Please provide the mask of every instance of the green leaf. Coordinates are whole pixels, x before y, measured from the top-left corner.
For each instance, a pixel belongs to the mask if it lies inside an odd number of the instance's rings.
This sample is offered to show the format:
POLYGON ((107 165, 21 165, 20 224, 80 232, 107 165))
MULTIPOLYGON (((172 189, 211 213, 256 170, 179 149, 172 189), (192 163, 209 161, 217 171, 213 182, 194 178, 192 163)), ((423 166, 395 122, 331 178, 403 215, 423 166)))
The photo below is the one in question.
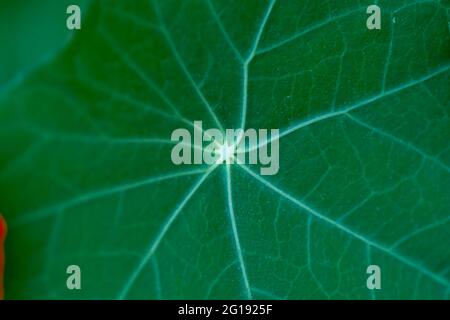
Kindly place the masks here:
POLYGON ((10 229, 6 251, 6 298, 215 298, 444 299, 449 298, 450 260, 450 99, 450 40, 446 1, 378 1, 382 14, 382 30, 367 30, 366 25, 368 3, 354 0, 328 1, 244 1, 156 1, 95 1, 83 13, 82 28, 62 51, 15 85, 4 88, 0 94, 0 211, 6 216, 10 229), (261 177, 257 166, 231 165, 172 165, 170 132, 177 128, 192 130, 192 121, 202 119, 204 128, 280 128, 280 169, 277 175, 261 177), (68 290, 66 268, 73 263, 81 267, 82 290, 68 290), (373 264, 381 267, 381 290, 368 290, 366 268, 373 264))
MULTIPOLYGON (((51 56, 53 52, 65 44, 68 40, 70 32, 67 28, 64 28, 66 16, 60 13, 65 13, 67 6, 73 3, 69 0, 62 0, 58 1, 46 0, 33 1, 27 0, 18 0, 14 1, 2 1, 0 4, 0 40, 2 44, 2 49, 0 52, 0 86, 8 82, 13 83, 37 64, 51 56)), ((79 5, 83 8, 86 0, 78 0, 79 5)))

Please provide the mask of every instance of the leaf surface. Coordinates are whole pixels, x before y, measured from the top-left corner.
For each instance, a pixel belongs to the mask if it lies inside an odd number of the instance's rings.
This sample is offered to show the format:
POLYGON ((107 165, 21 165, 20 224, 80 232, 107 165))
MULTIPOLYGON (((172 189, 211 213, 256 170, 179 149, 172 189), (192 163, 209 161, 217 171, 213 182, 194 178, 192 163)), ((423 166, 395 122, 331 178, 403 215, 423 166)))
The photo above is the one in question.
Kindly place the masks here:
POLYGON ((9 220, 6 263, 6 298, 176 298, 383 299, 448 298, 450 271, 450 146, 449 95, 450 39, 445 1, 377 1, 382 10, 382 30, 369 31, 366 27, 366 2, 353 0, 331 1, 215 1, 95 1, 83 15, 83 27, 63 50, 19 83, 0 92, 0 209, 9 220), (191 129, 194 120, 202 120, 204 128, 280 128, 280 171, 275 176, 260 176, 258 166, 175 166, 170 159, 172 130, 179 128, 191 129), (65 269, 74 263, 82 269, 82 291, 67 291, 65 269), (373 263, 382 269, 382 290, 371 291, 366 288, 366 268, 373 263))

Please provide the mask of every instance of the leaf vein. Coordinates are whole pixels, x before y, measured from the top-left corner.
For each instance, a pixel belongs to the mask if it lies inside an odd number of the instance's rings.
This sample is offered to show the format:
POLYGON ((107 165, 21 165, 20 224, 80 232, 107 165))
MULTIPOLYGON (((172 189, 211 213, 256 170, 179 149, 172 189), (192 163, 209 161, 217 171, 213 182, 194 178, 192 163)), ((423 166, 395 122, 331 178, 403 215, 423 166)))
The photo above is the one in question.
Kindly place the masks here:
POLYGON ((450 284, 448 280, 430 270, 426 267, 412 260, 389 248, 354 231, 348 227, 331 219, 317 211, 308 205, 300 201, 263 178, 257 175, 244 165, 239 166, 246 172, 265 186, 293 203, 308 212, 317 219, 325 222, 363 242, 391 256, 408 266, 424 274, 436 282, 444 286, 450 286, 450 284))

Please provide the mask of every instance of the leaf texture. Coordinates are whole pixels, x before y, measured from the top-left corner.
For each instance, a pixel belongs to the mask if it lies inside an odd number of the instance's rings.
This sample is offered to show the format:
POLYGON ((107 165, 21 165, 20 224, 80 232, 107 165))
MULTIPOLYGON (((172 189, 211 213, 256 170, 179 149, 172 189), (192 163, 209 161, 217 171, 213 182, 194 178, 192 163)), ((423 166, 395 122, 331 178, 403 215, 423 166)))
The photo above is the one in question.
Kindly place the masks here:
POLYGON ((247 0, 146 1, 93 1, 83 15, 83 26, 64 49, 14 85, 0 92, 0 208, 9 222, 6 264, 6 298, 195 299, 219 298, 260 299, 448 299, 450 290, 450 146, 449 95, 450 39, 446 1, 377 1, 382 11, 382 30, 368 31, 366 25, 368 2, 353 0, 329 1, 247 0), (172 130, 182 127, 192 129, 193 120, 203 120, 205 128, 280 128, 280 172, 273 176, 260 176, 257 165, 175 166, 170 159, 172 130), (66 290, 66 266, 77 263, 82 269, 82 291, 66 290), (373 263, 382 269, 382 290, 371 291, 366 288, 366 268, 373 263))

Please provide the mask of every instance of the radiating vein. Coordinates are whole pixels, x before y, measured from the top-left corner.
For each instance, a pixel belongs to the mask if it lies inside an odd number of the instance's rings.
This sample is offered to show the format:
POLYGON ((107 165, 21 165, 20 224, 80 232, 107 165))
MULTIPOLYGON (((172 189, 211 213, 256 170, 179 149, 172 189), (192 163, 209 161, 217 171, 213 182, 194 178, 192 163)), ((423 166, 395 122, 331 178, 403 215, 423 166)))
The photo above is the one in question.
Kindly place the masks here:
POLYGON ((207 110, 210 115, 213 119, 220 130, 224 131, 222 126, 215 113, 208 102, 203 93, 195 82, 192 76, 180 55, 167 28, 163 17, 158 4, 154 0, 150 0, 154 7, 161 25, 161 29, 164 36, 172 53, 183 72, 188 79, 194 90, 207 110))
POLYGON ((285 298, 281 297, 278 296, 266 290, 254 287, 252 287, 251 290, 256 293, 260 295, 262 295, 268 297, 269 299, 276 300, 285 300, 285 298))
POLYGON ((35 222, 36 221, 47 217, 58 212, 77 205, 91 201, 95 199, 141 187, 154 183, 176 178, 203 173, 207 170, 203 169, 196 169, 193 170, 171 173, 163 175, 151 177, 135 181, 129 182, 112 187, 91 191, 56 204, 27 213, 22 214, 14 220, 10 221, 10 226, 14 227, 18 225, 35 222))
POLYGON ((419 228, 397 240, 389 249, 393 249, 397 247, 401 244, 418 235, 424 232, 426 232, 443 225, 450 221, 450 216, 443 219, 434 222, 428 225, 419 228))
POLYGON ((119 294, 118 299, 124 299, 140 274, 149 261, 174 222, 185 206, 195 193, 200 187, 207 178, 214 170, 217 166, 213 166, 198 180, 185 196, 180 203, 176 206, 175 210, 171 213, 166 221, 156 236, 154 240, 152 240, 148 247, 144 256, 136 267, 131 273, 130 276, 119 294))
POLYGON ((450 286, 449 281, 440 275, 435 273, 424 266, 412 260, 389 248, 354 231, 348 227, 336 221, 335 221, 320 213, 308 205, 300 201, 252 171, 247 167, 243 165, 238 166, 265 186, 293 203, 308 212, 316 218, 323 221, 365 243, 393 257, 408 266, 424 274, 436 282, 444 286, 450 286))
POLYGON ((241 247, 237 228, 235 218, 233 203, 232 192, 232 188, 231 173, 229 165, 226 165, 226 175, 227 191, 228 207, 228 211, 233 233, 234 240, 239 262, 244 284, 246 291, 248 299, 252 299, 252 295, 249 283, 245 264, 241 247))
POLYGON ((258 29, 255 39, 251 48, 250 54, 249 55, 246 61, 250 61, 254 56, 258 47, 260 40, 266 25, 274 6, 276 2, 276 0, 271 0, 265 13, 259 28, 258 29))
POLYGON ((54 134, 44 134, 43 138, 49 141, 60 141, 70 143, 97 144, 124 145, 172 145, 176 144, 203 151, 202 147, 195 145, 182 141, 175 140, 175 141, 163 138, 153 137, 123 137, 97 136, 87 135, 73 134, 59 133, 54 134))
POLYGON ((384 68, 382 83, 382 92, 384 92, 386 88, 386 84, 387 78, 389 71, 389 66, 390 66, 393 49, 393 45, 395 34, 395 29, 394 24, 390 21, 392 21, 392 15, 389 16, 390 30, 390 39, 388 48, 388 52, 384 68))
POLYGON ((237 59, 242 62, 243 60, 241 53, 239 51, 230 37, 228 32, 226 30, 219 16, 218 15, 216 10, 214 6, 211 1, 212 0, 206 0, 207 5, 223 36, 225 40, 236 56, 237 59))
POLYGON ((243 76, 242 83, 243 81, 242 90, 242 98, 241 117, 240 128, 245 129, 246 125, 246 119, 248 100, 248 67, 255 55, 256 50, 259 44, 260 39, 262 35, 273 8, 277 0, 271 0, 256 34, 255 39, 253 43, 248 56, 245 60, 243 64, 243 76))
MULTIPOLYGON (((317 123, 322 121, 340 116, 375 102, 379 100, 415 86, 444 73, 448 71, 450 67, 450 63, 433 70, 430 74, 405 83, 393 88, 357 102, 351 106, 344 107, 339 110, 319 115, 313 118, 301 121, 285 129, 281 130, 280 134, 277 138, 279 139, 292 133, 300 129, 317 123)), ((247 151, 252 151, 273 141, 272 139, 268 139, 262 144, 252 147, 247 151)))
POLYGON ((370 130, 396 143, 401 145, 406 148, 412 150, 419 155, 424 158, 432 162, 440 167, 450 173, 450 168, 445 164, 437 158, 428 154, 411 143, 403 140, 393 135, 371 125, 363 121, 356 117, 349 114, 345 114, 349 119, 360 126, 370 130))
MULTIPOLYGON (((125 191, 163 180, 203 173, 205 174, 198 180, 171 214, 161 228, 155 239, 149 244, 148 249, 140 262, 129 278, 120 294, 120 298, 126 297, 129 291, 147 265, 153 261, 156 265, 156 260, 151 261, 161 242, 183 209, 214 169, 207 171, 201 169, 155 177, 151 177, 138 181, 125 183, 114 187, 97 190, 76 197, 55 205, 26 214, 12 222, 13 226, 34 221, 52 214, 61 213, 61 219, 64 209, 101 197, 117 193, 121 194, 125 191)), ((370 250, 372 246, 392 256, 403 263, 417 270, 441 284, 448 286, 449 282, 445 278, 445 272, 437 275, 422 265, 394 251, 397 246, 418 234, 432 229, 446 222, 448 218, 420 228, 405 236, 389 247, 375 242, 345 226, 340 220, 334 221, 303 202, 304 198, 299 200, 253 172, 248 167, 242 167, 246 172, 266 187, 309 213, 308 222, 314 217, 329 224, 367 244, 368 252, 368 262, 370 262, 370 250)), ((427 80, 448 70, 449 65, 434 71, 429 75, 407 83, 396 88, 385 91, 387 75, 392 47, 392 37, 382 82, 382 92, 341 110, 321 115, 311 119, 297 123, 283 131, 280 137, 285 136, 299 129, 333 117, 345 115, 360 125, 388 138, 413 150, 449 171, 448 166, 442 163, 439 159, 427 154, 422 150, 380 129, 374 127, 350 115, 349 112, 427 80)), ((341 15, 328 18, 302 30, 294 35, 271 46, 258 49, 260 39, 275 2, 272 0, 265 14, 252 46, 250 56, 243 62, 242 81, 242 101, 241 128, 245 128, 247 109, 249 64, 255 56, 271 51, 339 19, 343 18, 361 9, 345 12, 341 15)), ((227 165, 226 191, 229 212, 237 255, 248 297, 252 298, 251 291, 275 298, 271 293, 261 289, 250 287, 240 244, 235 218, 232 194, 232 182, 230 169, 227 165)), ((196 83, 176 47, 164 23, 162 14, 156 10, 162 23, 164 34, 175 58, 196 92, 200 99, 220 128, 221 124, 202 91, 201 86, 196 83)), ((92 143, 107 141, 117 143, 168 143, 151 138, 143 138, 115 139, 111 141, 107 138, 100 138, 94 141, 91 137, 60 135, 60 139, 69 141, 81 141, 92 143)), ((242 57, 226 31, 211 3, 207 1, 220 28, 231 48, 242 61, 242 57)), ((150 107, 145 110, 157 113, 168 118, 178 118, 143 103, 133 101, 133 104, 150 107)), ((129 58, 125 63, 141 73, 140 78, 148 76, 129 58)), ((167 100, 162 99, 174 110, 175 116, 179 115, 178 110, 166 96, 167 100)), ((127 96, 121 96, 121 100, 132 105, 127 96)), ((155 86, 153 89, 160 95, 165 93, 155 86)), ((109 96, 117 97, 116 92, 108 92, 109 96)), ((189 120, 180 119, 184 122, 194 126, 189 120)), ((450 295, 450 286, 446 293, 450 295)), ((227 271, 227 266, 221 274, 227 271)), ((147 23, 143 19, 140 23, 147 23)), ((124 54, 118 54, 123 58, 124 54)), ((320 180, 316 186, 320 185, 320 180)))
POLYGON ((156 257, 153 257, 152 261, 153 271, 154 269, 156 287, 157 299, 161 300, 162 298, 162 293, 160 280, 160 276, 158 263, 156 257))
POLYGON ((305 35, 329 24, 336 21, 349 16, 357 12, 361 11, 362 7, 358 7, 358 8, 347 11, 335 16, 329 17, 305 29, 298 32, 293 35, 274 44, 264 48, 262 48, 256 51, 255 55, 260 55, 267 52, 272 51, 293 41, 305 35))
POLYGON ((132 71, 147 84, 147 86, 160 96, 163 100, 173 111, 176 115, 182 117, 179 111, 165 93, 161 91, 161 90, 142 70, 130 57, 130 56, 119 47, 111 36, 107 32, 103 32, 100 30, 99 32, 110 45, 110 46, 118 55, 129 68, 132 71))
POLYGON ((42 147, 42 146, 46 144, 48 140, 47 137, 43 137, 40 139, 35 140, 28 148, 26 148, 23 152, 18 154, 17 156, 10 161, 4 164, 0 171, 0 177, 3 177, 13 172, 27 161, 29 161, 42 147))
MULTIPOLYGON (((79 72, 77 76, 84 84, 101 93, 109 97, 113 97, 115 100, 126 103, 126 105, 138 108, 143 111, 155 114, 173 120, 180 120, 179 112, 176 114, 168 113, 145 102, 136 99, 124 93, 117 90, 112 90, 103 86, 102 84, 88 77, 84 76, 79 72)), ((81 70, 81 64, 77 63, 77 70, 81 70)))

